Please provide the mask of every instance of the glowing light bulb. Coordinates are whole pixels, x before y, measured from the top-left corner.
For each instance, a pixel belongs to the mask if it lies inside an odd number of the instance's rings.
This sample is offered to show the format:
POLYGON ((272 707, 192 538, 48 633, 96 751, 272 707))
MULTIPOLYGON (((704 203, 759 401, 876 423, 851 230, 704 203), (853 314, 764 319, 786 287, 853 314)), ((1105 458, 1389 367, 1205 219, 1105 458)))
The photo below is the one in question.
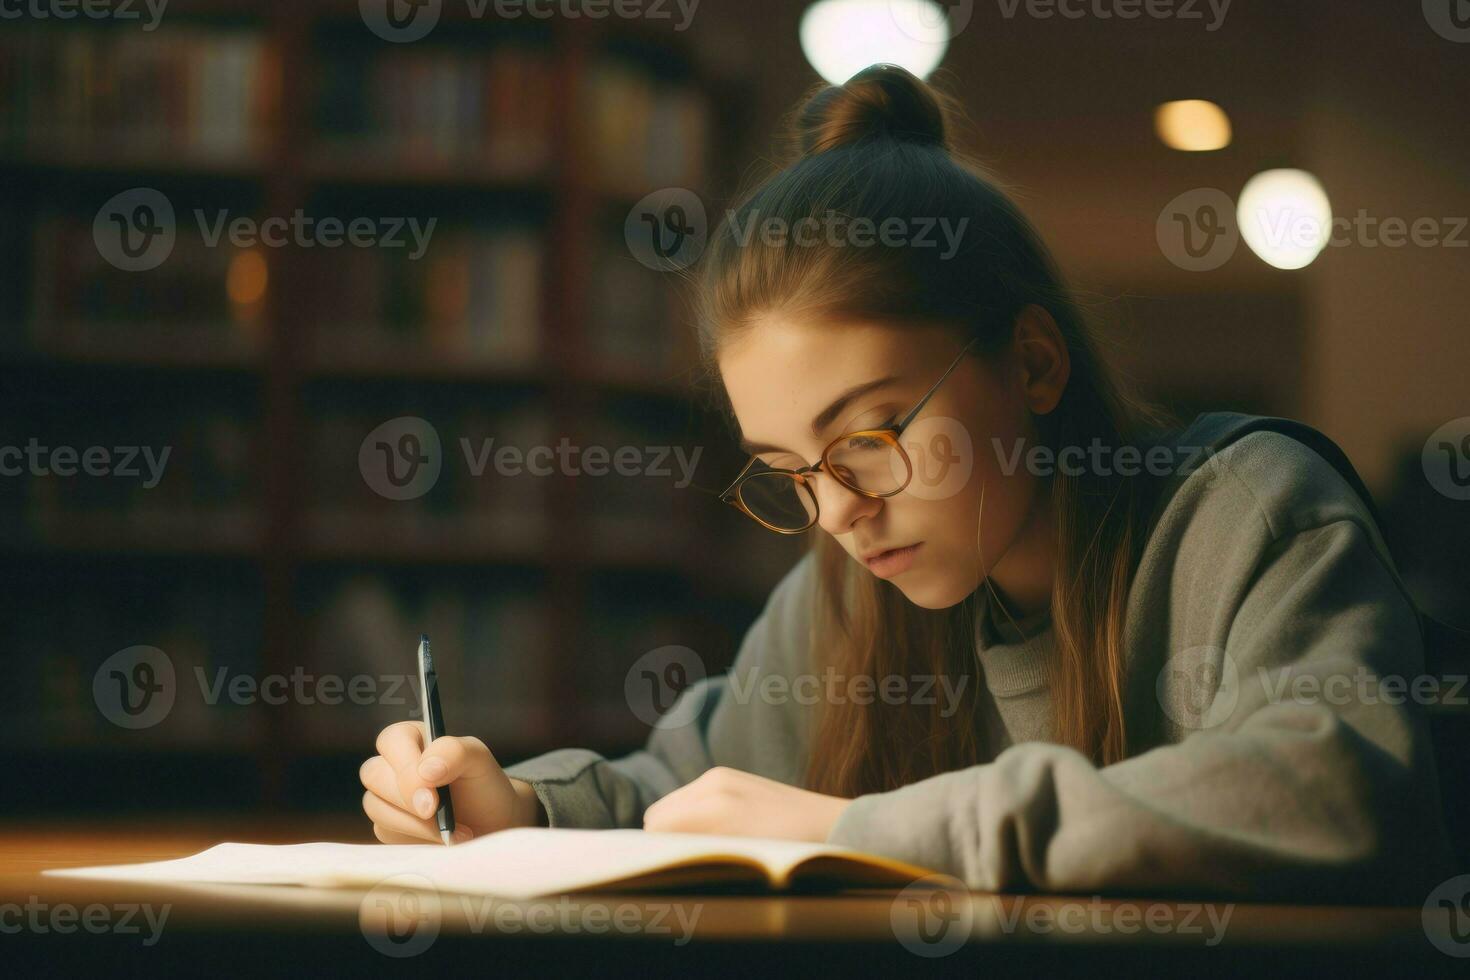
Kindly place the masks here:
POLYGON ((947 50, 953 29, 947 8, 936 0, 818 0, 804 12, 799 29, 800 44, 810 64, 828 82, 838 86, 862 69, 878 63, 898 64, 920 78, 927 78, 941 62, 947 50))
POLYGON ((1327 244, 1331 236, 1332 215, 1330 203, 1320 182, 1310 173, 1296 169, 1274 169, 1257 174, 1248 180, 1238 196, 1237 221, 1241 235, 1255 254, 1274 267, 1282 269, 1298 269, 1310 264, 1327 244))
POLYGON ((1219 105, 1205 100, 1190 99, 1163 103, 1155 110, 1155 128, 1160 139, 1169 147, 1184 151, 1197 152, 1217 150, 1229 145, 1233 133, 1228 116, 1219 105))

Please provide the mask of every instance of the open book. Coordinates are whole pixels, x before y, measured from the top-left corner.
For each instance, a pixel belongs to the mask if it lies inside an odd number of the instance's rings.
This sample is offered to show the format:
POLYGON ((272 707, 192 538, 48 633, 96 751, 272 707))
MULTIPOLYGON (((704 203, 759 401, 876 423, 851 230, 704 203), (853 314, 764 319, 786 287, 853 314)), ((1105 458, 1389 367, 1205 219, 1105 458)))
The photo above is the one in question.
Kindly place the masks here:
POLYGON ((826 887, 898 887, 932 873, 926 869, 832 845, 747 837, 659 833, 631 829, 607 830, 520 828, 494 833, 454 846, 317 843, 286 845, 223 843, 186 858, 138 864, 47 870, 48 875, 125 881, 295 885, 327 887, 372 887, 387 878, 404 874, 422 876, 438 890, 519 899, 577 891, 654 889, 746 882, 783 890, 796 882, 826 887))

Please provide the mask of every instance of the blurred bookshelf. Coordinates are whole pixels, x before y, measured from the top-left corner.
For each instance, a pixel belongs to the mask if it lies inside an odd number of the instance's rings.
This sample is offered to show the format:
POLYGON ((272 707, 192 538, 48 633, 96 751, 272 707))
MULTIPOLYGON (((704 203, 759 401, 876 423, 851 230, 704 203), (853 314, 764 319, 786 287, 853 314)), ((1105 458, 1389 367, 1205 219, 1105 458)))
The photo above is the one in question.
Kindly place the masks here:
POLYGON ((622 242, 622 220, 632 202, 663 186, 727 187, 746 102, 668 33, 578 19, 525 25, 448 21, 419 45, 384 44, 367 32, 349 0, 262 5, 216 0, 176 10, 152 33, 109 25, 10 27, 0 39, 0 175, 12 189, 0 206, 0 379, 11 409, 0 422, 0 446, 170 447, 161 480, 22 478, 0 479, 0 557, 11 601, 1 624, 13 639, 3 732, 14 762, 39 776, 59 759, 95 766, 99 800, 139 767, 175 767, 149 789, 181 803, 228 772, 234 802, 268 806, 352 803, 357 769, 381 726, 410 716, 413 697, 329 706, 208 703, 203 692, 221 678, 332 675, 383 684, 410 672, 417 633, 432 633, 456 731, 483 737, 503 762, 565 744, 621 752, 648 732, 620 702, 625 670, 648 649, 673 642, 696 649, 712 673, 726 666, 771 585, 799 554, 800 542, 752 533, 710 495, 738 468, 724 423, 695 384, 693 337, 675 280, 638 265, 622 242), (385 217, 435 222, 431 247, 412 259, 411 248, 263 247, 210 240, 203 217, 238 216, 385 217), (688 486, 652 476, 506 477, 473 465, 486 446, 554 446, 563 439, 578 447, 669 447, 701 455, 688 486), (178 702, 162 724, 137 732, 109 725, 93 704, 93 673, 114 652, 142 643, 166 651, 177 671, 178 702), (443 473, 428 494, 399 502, 374 493, 359 467, 359 447, 375 426, 405 415, 431 420, 443 443, 443 473), (164 192, 176 211, 177 238, 168 260, 148 272, 122 272, 103 257, 92 236, 100 204, 140 185, 164 192))

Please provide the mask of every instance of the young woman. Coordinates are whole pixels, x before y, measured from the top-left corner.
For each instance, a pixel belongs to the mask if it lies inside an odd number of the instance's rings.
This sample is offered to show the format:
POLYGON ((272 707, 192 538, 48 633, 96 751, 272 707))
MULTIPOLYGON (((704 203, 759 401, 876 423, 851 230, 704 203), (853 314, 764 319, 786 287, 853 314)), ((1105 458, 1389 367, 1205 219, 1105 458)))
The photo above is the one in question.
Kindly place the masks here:
POLYGON ((831 841, 950 873, 974 888, 1012 891, 1177 890, 1251 897, 1400 898, 1417 902, 1444 876, 1444 834, 1425 721, 1412 699, 1375 696, 1376 678, 1423 674, 1418 622, 1368 511, 1337 471, 1304 444, 1276 432, 1254 432, 1206 458, 1154 434, 1156 420, 1119 390, 1034 231, 1003 194, 950 151, 951 104, 905 70, 879 65, 809 98, 796 116, 800 157, 758 187, 714 235, 704 263, 702 337, 752 460, 726 499, 773 531, 814 530, 816 546, 775 589, 730 672, 684 691, 686 725, 656 728, 645 750, 615 761, 568 748, 504 769, 478 739, 446 737, 425 748, 416 722, 389 727, 362 768, 365 810, 382 842, 435 841, 436 787, 451 786, 462 838, 519 825, 619 827, 831 841), (774 675, 819 697, 762 697, 760 678, 774 675), (1142 471, 1177 470, 1168 499, 1142 471))

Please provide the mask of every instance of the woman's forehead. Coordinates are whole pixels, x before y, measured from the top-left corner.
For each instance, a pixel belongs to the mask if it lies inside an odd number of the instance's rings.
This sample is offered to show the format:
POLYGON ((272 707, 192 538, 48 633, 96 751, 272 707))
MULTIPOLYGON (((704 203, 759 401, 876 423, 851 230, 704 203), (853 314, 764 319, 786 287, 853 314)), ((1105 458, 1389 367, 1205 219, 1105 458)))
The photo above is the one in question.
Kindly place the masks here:
MULTIPOLYGON (((885 379, 903 380, 954 344, 944 331, 933 328, 857 322, 847 323, 816 322, 772 317, 757 322, 720 351, 717 363, 745 440, 795 449, 797 441, 815 438, 808 426, 845 393, 885 379)), ((890 385, 872 388, 872 398, 894 390, 890 385)))

